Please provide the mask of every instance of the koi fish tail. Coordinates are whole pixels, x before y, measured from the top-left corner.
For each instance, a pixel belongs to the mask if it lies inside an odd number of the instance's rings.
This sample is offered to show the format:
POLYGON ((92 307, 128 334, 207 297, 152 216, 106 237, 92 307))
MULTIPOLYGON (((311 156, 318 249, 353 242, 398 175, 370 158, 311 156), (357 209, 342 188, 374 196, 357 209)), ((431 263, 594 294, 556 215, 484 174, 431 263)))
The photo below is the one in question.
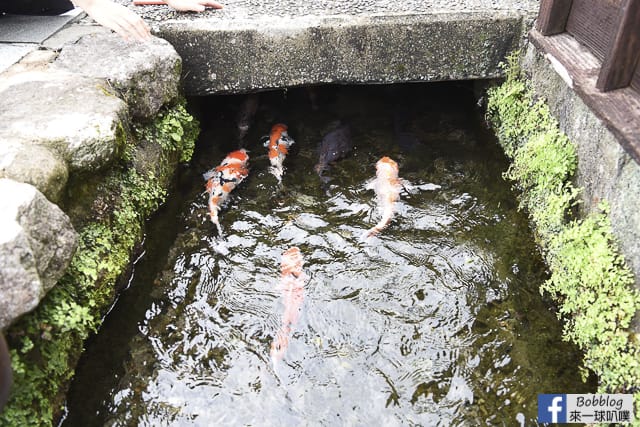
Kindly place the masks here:
POLYGON ((278 361, 283 359, 289 343, 289 339, 290 327, 283 327, 277 332, 276 336, 271 344, 270 354, 272 359, 274 363, 278 361))
POLYGON ((218 214, 219 208, 218 206, 212 205, 214 206, 210 206, 210 218, 211 222, 215 225, 218 232, 219 236, 222 236, 222 229, 220 223, 218 214))
POLYGON ((374 236, 378 234, 387 227, 390 221, 390 219, 386 220, 388 221, 381 221, 375 226, 371 228, 364 234, 364 238, 369 238, 374 236))
POLYGON ((282 165, 280 164, 275 164, 271 166, 270 165, 269 171, 277 178, 278 182, 281 182, 284 173, 284 169, 282 165))
POLYGON ((372 237, 378 234, 387 227, 390 223, 393 217, 393 206, 388 206, 384 209, 382 217, 378 223, 367 231, 364 236, 366 238, 372 237))
POLYGON ((218 219, 217 217, 215 221, 212 220, 215 225, 219 236, 221 236, 223 235, 222 228, 218 219))
POLYGON ((331 180, 331 178, 322 174, 318 174, 319 178, 323 186, 327 186, 331 180))

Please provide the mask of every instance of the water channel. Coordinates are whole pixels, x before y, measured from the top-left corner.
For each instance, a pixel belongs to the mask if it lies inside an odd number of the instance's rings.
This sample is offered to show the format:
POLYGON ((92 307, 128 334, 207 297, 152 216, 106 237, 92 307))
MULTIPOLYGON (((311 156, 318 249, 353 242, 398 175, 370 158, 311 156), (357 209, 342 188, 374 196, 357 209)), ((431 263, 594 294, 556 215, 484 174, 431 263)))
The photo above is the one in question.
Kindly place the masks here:
POLYGON ((508 166, 492 134, 486 129, 470 83, 378 86, 331 86, 264 93, 244 144, 249 151, 251 174, 234 192, 220 219, 226 235, 222 243, 208 218, 202 173, 219 163, 228 152, 237 148, 235 118, 243 96, 218 96, 191 102, 204 127, 193 161, 182 169, 166 203, 148 224, 144 254, 136 264, 131 279, 98 334, 89 341, 70 391, 65 426, 110 425, 286 426, 505 425, 535 424, 538 393, 593 391, 593 385, 580 381, 578 350, 561 341, 561 327, 550 304, 542 298, 537 288, 548 277, 523 213, 518 211, 514 192, 501 176, 508 166), (274 363, 268 353, 285 307, 279 283, 281 253, 292 246, 299 247, 304 258, 304 299, 283 360, 274 363), (375 194, 365 186, 375 175, 375 162, 386 154, 396 160, 407 183, 393 221, 380 235, 363 242, 361 234, 378 221, 375 194), (330 167, 325 185, 314 171, 321 140, 338 120, 350 126, 354 150, 330 167), (286 160, 282 185, 270 174, 262 138, 276 122, 286 123, 296 143, 286 160))

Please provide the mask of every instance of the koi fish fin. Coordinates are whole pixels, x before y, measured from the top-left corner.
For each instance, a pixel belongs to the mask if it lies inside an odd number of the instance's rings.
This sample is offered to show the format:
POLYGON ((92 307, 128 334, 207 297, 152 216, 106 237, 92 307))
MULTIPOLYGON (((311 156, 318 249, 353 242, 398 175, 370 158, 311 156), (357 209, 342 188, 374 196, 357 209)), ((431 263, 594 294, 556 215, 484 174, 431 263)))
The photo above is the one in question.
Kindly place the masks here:
POLYGON ((414 186, 415 189, 422 191, 433 191, 438 190, 442 188, 440 185, 430 183, 426 183, 428 184, 425 184, 414 186))
POLYGON ((399 179, 399 184, 402 188, 403 191, 407 194, 417 194, 419 190, 418 188, 414 186, 408 181, 404 179, 399 179))
POLYGON ((204 180, 207 181, 219 173, 219 172, 214 169, 213 169, 204 173, 203 176, 204 180))
POLYGON ((365 184, 365 189, 368 190, 375 190, 375 186, 376 186, 377 181, 375 178, 368 180, 365 184))
POLYGON ((281 137, 282 142, 285 144, 287 148, 291 147, 294 143, 295 145, 295 141, 290 135, 289 137, 288 133, 283 133, 283 135, 281 137))
POLYGON ((331 177, 323 175, 319 175, 320 180, 323 184, 325 187, 331 181, 331 177))

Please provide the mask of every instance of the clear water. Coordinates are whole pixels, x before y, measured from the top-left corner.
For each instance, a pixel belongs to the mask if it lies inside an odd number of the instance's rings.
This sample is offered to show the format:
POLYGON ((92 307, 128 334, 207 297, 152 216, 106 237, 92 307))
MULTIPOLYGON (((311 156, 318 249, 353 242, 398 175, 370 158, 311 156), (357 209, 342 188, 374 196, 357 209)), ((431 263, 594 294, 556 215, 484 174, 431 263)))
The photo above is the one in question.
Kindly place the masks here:
POLYGON ((575 348, 560 341, 561 327, 537 289, 547 276, 523 214, 517 211, 514 194, 500 176, 508 166, 493 137, 483 126, 481 113, 475 106, 471 84, 439 84, 365 87, 329 87, 262 94, 256 121, 246 140, 251 158, 251 175, 236 189, 221 216, 228 253, 221 253, 214 227, 207 221, 202 172, 218 164, 228 151, 236 148, 234 116, 242 97, 233 96, 192 100, 204 127, 194 160, 181 173, 165 207, 149 223, 145 254, 136 265, 129 285, 96 337, 90 340, 70 392, 65 426, 108 425, 196 425, 200 426, 343 425, 391 426, 398 425, 535 425, 538 393, 593 391, 593 385, 581 383, 578 373, 579 356, 575 348), (270 342, 279 327, 283 304, 279 281, 281 252, 294 245, 301 248, 308 277, 302 307, 284 360, 274 365, 269 355, 270 342), (380 236, 362 244, 359 236, 378 221, 374 193, 364 187, 375 174, 375 162, 385 154, 399 162, 401 177, 423 190, 403 195, 394 221, 380 236), (335 119, 347 120, 352 128, 354 151, 329 169, 330 183, 325 187, 313 171, 319 143, 335 119), (278 120, 288 124, 297 145, 285 162, 286 170, 281 187, 267 171, 268 161, 259 139, 278 120), (412 136, 399 145, 395 126, 412 136), (311 108, 310 95, 314 97, 318 109, 311 108))

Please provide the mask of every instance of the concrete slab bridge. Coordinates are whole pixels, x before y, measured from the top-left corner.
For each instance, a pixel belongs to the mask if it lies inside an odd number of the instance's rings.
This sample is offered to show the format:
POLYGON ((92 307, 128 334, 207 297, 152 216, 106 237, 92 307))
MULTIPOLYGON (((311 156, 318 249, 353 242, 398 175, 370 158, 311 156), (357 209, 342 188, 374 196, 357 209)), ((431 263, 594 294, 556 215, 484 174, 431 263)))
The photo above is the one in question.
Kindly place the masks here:
POLYGON ((519 46, 538 9, 538 1, 487 0, 461 1, 440 0, 391 2, 387 0, 350 1, 301 1, 285 0, 264 2, 253 0, 232 0, 225 3, 225 9, 196 14, 178 14, 160 6, 145 6, 134 9, 152 24, 157 35, 169 41, 183 59, 185 92, 189 95, 244 92, 265 89, 328 83, 392 83, 396 82, 482 79, 499 77, 501 73, 498 64, 508 52, 519 46))

